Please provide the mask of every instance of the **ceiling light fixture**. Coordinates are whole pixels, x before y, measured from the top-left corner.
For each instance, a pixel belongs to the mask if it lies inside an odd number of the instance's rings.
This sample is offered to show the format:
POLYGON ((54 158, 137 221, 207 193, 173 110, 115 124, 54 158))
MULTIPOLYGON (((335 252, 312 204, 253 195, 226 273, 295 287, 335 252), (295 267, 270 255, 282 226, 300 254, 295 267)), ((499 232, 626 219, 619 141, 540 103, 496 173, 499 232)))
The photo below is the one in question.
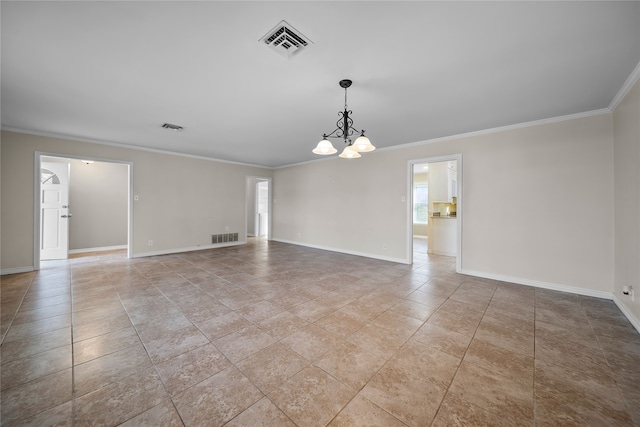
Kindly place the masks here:
POLYGON ((352 111, 348 109, 347 102, 347 90, 352 84, 352 80, 344 79, 339 82, 340 87, 345 88, 345 102, 344 111, 338 113, 341 118, 336 122, 337 128, 329 134, 323 134, 323 138, 312 152, 319 155, 331 155, 338 151, 327 138, 337 138, 344 139, 345 147, 339 157, 350 159, 361 157, 360 152, 369 152, 376 149, 365 135, 365 130, 359 131, 353 127, 353 120, 349 117, 352 111), (353 143, 351 137, 356 133, 361 133, 353 143))

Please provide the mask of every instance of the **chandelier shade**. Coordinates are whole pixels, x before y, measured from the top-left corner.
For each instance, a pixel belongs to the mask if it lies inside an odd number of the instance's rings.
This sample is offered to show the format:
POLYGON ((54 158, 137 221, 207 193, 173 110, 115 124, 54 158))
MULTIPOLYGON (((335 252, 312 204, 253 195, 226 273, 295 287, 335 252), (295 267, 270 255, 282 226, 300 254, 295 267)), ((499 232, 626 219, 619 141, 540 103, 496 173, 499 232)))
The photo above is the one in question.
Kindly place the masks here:
POLYGON ((352 146, 346 146, 343 150, 339 157, 342 158, 350 159, 359 158, 361 157, 360 153, 352 146))
POLYGON ((345 88, 345 100, 344 111, 338 112, 340 119, 336 122, 337 128, 328 134, 323 134, 323 138, 312 151, 314 154, 323 155, 328 155, 336 153, 338 151, 327 138, 343 139, 345 147, 339 157, 343 158, 352 159, 361 157, 360 152, 369 152, 376 149, 365 135, 365 131, 356 130, 353 126, 352 111, 348 109, 347 100, 347 90, 352 84, 352 80, 344 79, 339 82, 340 87, 345 88), (355 139, 355 143, 351 138, 353 134, 361 134, 355 139))
POLYGON ((312 152, 319 155, 328 155, 335 154, 338 150, 333 146, 331 142, 324 137, 323 138, 319 143, 318 143, 316 147, 312 152))

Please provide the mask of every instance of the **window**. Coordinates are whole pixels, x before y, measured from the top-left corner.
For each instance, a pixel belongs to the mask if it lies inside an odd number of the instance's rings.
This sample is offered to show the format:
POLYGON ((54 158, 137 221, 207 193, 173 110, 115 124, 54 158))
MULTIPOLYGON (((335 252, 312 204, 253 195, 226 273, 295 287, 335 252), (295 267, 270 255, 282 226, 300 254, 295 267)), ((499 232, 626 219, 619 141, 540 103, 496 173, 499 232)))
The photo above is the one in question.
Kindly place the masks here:
POLYGON ((428 184, 414 184, 413 201, 413 222, 417 224, 427 224, 428 220, 428 184))

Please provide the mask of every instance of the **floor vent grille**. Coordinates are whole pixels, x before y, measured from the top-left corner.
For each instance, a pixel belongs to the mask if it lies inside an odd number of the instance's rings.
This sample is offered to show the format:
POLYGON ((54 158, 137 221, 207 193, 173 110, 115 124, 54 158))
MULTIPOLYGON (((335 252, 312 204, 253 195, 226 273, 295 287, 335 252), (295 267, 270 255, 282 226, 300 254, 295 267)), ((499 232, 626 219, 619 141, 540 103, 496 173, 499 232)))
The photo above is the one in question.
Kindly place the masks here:
POLYGON ((226 233, 224 234, 216 234, 212 235, 212 244, 215 244, 231 242, 237 242, 238 240, 238 233, 226 233))
POLYGON ((259 41, 263 43, 282 56, 288 59, 298 54, 313 44, 308 38, 298 31, 285 21, 283 20, 272 29, 264 36, 259 41))

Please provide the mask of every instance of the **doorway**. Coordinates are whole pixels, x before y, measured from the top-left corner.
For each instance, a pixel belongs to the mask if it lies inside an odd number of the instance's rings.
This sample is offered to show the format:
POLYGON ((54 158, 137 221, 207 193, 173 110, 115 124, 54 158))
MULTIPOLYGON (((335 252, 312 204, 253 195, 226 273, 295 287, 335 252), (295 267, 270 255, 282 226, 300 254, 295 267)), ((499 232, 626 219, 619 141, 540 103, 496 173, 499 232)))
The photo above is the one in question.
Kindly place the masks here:
POLYGON ((35 152, 34 233, 34 269, 40 269, 40 262, 55 259, 65 259, 72 255, 87 252, 99 253, 103 251, 126 250, 128 259, 132 255, 132 204, 131 199, 132 163, 99 159, 88 157, 67 156, 51 153, 35 152), (56 187, 52 182, 63 182, 65 174, 68 179, 68 189, 66 199, 61 192, 57 194, 51 191, 56 187))
POLYGON ((456 261, 456 270, 460 273, 462 257, 462 154, 448 156, 428 158, 409 161, 409 188, 410 202, 408 208, 408 250, 410 262, 417 264, 425 261, 430 254, 455 257, 456 261))
POLYGON ((271 202, 271 178, 259 177, 247 177, 246 216, 246 231, 247 237, 258 237, 270 240, 271 236, 271 215, 272 211, 271 202))

